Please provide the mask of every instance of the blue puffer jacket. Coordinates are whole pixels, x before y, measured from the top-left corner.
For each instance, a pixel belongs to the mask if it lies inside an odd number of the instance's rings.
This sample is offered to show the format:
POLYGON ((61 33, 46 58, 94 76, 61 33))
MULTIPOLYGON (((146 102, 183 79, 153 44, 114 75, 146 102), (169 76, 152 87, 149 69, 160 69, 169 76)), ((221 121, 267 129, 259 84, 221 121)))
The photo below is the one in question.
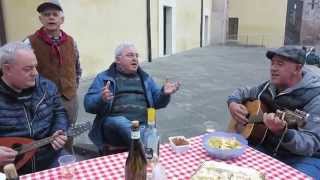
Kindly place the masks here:
MULTIPOLYGON (((37 140, 51 136, 55 131, 60 130, 66 131, 68 129, 67 116, 61 101, 60 96, 54 83, 42 77, 38 76, 36 80, 36 84, 31 96, 27 98, 19 98, 6 88, 0 85, 0 137, 25 137, 37 140)), ((54 156, 55 152, 50 144, 39 149, 35 159, 45 159, 54 156)), ((40 163, 51 163, 49 162, 37 162, 40 163)), ((31 166, 37 165, 36 163, 31 166)))
MULTIPOLYGON (((102 120, 106 118, 110 113, 113 101, 105 102, 102 99, 102 88, 106 85, 107 81, 110 81, 110 89, 114 95, 116 85, 114 79, 116 71, 116 65, 112 64, 109 69, 98 74, 94 80, 85 96, 84 101, 84 105, 86 112, 96 114, 96 117, 94 121, 93 126, 89 134, 89 136, 93 143, 100 149, 102 149, 104 144, 103 137, 103 122, 102 120)), ((142 70, 143 69, 138 68, 138 73, 143 80, 144 84, 145 94, 146 92, 147 103, 149 107, 153 107, 157 109, 166 107, 170 100, 170 96, 164 94, 162 90, 148 74, 142 70)))

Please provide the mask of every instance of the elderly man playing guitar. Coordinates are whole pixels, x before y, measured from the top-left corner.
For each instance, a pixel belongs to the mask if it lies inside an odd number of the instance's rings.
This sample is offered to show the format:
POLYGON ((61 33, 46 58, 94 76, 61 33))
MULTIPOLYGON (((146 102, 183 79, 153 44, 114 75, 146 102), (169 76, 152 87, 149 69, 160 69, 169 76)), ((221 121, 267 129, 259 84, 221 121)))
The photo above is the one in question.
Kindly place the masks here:
POLYGON ((67 139, 64 132, 68 129, 67 116, 62 104, 61 100, 56 87, 52 82, 38 75, 36 68, 37 64, 37 60, 31 48, 27 45, 21 42, 15 42, 9 43, 0 48, 0 72, 1 76, 0 83, 0 145, 9 145, 11 140, 16 142, 9 147, 5 148, 1 147, 0 159, 2 165, 15 159, 15 163, 21 159, 25 159, 25 154, 21 154, 21 151, 29 151, 19 145, 25 144, 28 139, 32 140, 49 139, 49 143, 38 149, 33 154, 19 170, 19 174, 23 174, 41 170, 58 165, 57 158, 60 154, 65 152, 61 150, 67 139), (21 139, 21 144, 16 141, 21 139), (10 151, 8 148, 15 149, 10 151), (13 158, 15 154, 19 154, 13 158))
POLYGON ((320 76, 305 67, 305 51, 295 47, 282 47, 275 50, 271 50, 266 53, 267 58, 271 60, 270 75, 270 80, 265 82, 258 86, 250 88, 240 88, 233 92, 228 98, 228 105, 230 113, 233 119, 229 125, 229 130, 241 133, 247 137, 250 143, 260 150, 270 155, 315 178, 320 178, 320 102, 320 76), (260 126, 265 127, 265 130, 260 130, 253 132, 260 126), (260 136, 260 139, 255 137, 260 136))

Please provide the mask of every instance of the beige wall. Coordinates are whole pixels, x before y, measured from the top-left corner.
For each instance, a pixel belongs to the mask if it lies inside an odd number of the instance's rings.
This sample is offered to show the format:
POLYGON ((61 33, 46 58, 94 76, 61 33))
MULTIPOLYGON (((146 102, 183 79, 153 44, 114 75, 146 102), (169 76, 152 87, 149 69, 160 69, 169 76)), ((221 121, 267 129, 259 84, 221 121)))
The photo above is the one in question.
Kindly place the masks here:
POLYGON ((179 52, 196 47, 200 47, 200 21, 201 15, 200 17, 201 5, 200 0, 196 4, 194 0, 177 0, 176 19, 176 52, 179 52))
MULTIPOLYGON (((141 57, 140 61, 146 60, 147 46, 146 17, 146 0, 60 0, 64 10, 65 20, 62 29, 71 35, 77 42, 80 53, 81 63, 83 70, 83 77, 90 77, 107 68, 114 61, 114 50, 117 45, 124 41, 128 41, 132 42, 136 45, 141 57)), ((4 15, 7 37, 8 41, 22 40, 28 35, 36 31, 41 25, 38 19, 38 14, 36 10, 37 5, 44 0, 3 0, 4 15)), ((192 48, 199 47, 200 39, 200 1, 190 0, 176 0, 176 22, 175 26, 176 30, 175 36, 176 44, 176 52, 180 52, 192 48)), ((152 48, 152 57, 155 58, 159 56, 159 0, 151 0, 151 26, 152 48)), ((211 0, 204 0, 204 5, 211 9, 211 0)))
MULTIPOLYGON (((200 36, 201 6, 201 2, 200 0, 194 1, 196 0, 177 0, 176 3, 177 8, 176 9, 176 52, 181 52, 190 49, 198 47, 200 47, 200 36)), ((211 8, 211 0, 204 0, 203 4, 204 8, 204 11, 209 9, 210 12, 211 8)), ((210 26, 211 18, 211 14, 209 12, 209 28, 210 26)))
POLYGON ((246 44, 260 45, 262 44, 268 47, 275 47, 283 45, 284 41, 285 28, 286 18, 287 4, 287 0, 229 0, 229 17, 239 17, 239 29, 238 33, 239 41, 246 44))

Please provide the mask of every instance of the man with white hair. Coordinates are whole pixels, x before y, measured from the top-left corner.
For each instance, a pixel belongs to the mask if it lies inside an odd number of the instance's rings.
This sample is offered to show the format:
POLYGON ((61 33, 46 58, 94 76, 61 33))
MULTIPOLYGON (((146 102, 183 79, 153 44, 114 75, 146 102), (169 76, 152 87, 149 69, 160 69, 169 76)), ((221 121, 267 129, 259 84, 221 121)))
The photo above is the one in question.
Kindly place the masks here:
POLYGON ((122 146, 129 147, 131 140, 131 133, 130 129, 132 120, 139 120, 141 125, 145 125, 147 117, 147 108, 155 108, 157 109, 166 107, 170 100, 170 95, 174 93, 178 90, 181 83, 166 81, 162 88, 158 87, 150 75, 143 71, 139 65, 139 56, 134 45, 129 43, 123 43, 116 48, 115 53, 115 61, 109 68, 109 69, 98 74, 85 96, 84 102, 85 110, 90 113, 96 114, 96 116, 93 127, 89 135, 91 139, 98 147, 100 151, 104 151, 104 145, 109 144, 115 146, 122 146))
MULTIPOLYGON (((19 170, 19 174, 23 174, 46 169, 58 165, 57 158, 62 154, 67 154, 61 150, 67 140, 65 133, 68 128, 67 117, 55 84, 39 75, 37 71, 37 60, 35 55, 30 47, 24 43, 20 42, 9 43, 0 48, 0 67, 1 73, 0 86, 0 144, 4 143, 1 137, 23 137, 35 140, 46 138, 50 136, 54 137, 53 141, 49 144, 42 147, 38 148, 34 156, 19 170)), ((0 158, 3 164, 14 160, 13 156, 17 155, 15 151, 1 147, 0 158)))
MULTIPOLYGON (((82 72, 80 67, 79 54, 76 44, 72 37, 66 33, 60 28, 64 21, 64 16, 62 6, 58 0, 49 0, 40 4, 37 8, 37 10, 40 14, 39 19, 42 25, 42 27, 24 41, 32 46, 38 61, 37 71, 43 76, 54 82, 57 86, 62 98, 64 106, 68 114, 69 124, 71 126, 75 124, 77 117, 78 106, 77 95, 77 89, 79 85, 79 80, 82 72)), ((72 151, 72 147, 73 141, 70 137, 65 147, 70 151, 72 151)))

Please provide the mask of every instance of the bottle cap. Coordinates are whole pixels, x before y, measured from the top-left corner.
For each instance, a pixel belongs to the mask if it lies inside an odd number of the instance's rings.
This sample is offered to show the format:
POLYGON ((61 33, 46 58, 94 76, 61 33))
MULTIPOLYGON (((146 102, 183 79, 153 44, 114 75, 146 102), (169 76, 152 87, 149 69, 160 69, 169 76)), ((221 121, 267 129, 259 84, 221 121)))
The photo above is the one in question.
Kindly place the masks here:
POLYGON ((18 179, 18 175, 14 164, 12 163, 8 164, 3 167, 3 170, 5 174, 7 179, 18 179))
POLYGON ((148 108, 147 111, 147 119, 149 124, 154 124, 155 122, 156 117, 154 116, 156 116, 156 112, 155 108, 148 108))
POLYGON ((137 128, 139 127, 139 121, 138 120, 134 120, 133 122, 132 120, 132 127, 137 128))

